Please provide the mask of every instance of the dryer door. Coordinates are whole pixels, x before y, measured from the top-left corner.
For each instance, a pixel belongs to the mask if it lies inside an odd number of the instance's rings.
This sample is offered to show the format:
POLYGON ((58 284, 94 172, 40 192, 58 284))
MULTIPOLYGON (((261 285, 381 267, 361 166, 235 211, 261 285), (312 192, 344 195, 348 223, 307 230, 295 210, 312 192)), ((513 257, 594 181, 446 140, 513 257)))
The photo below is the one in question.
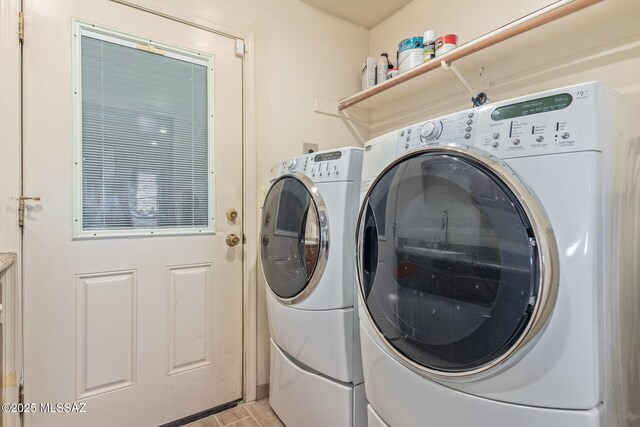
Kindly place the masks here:
POLYGON ((490 374, 510 360, 538 335, 550 316, 557 295, 558 279, 557 249, 548 219, 535 198, 504 163, 469 149, 439 147, 416 152, 399 159, 382 172, 369 189, 359 218, 358 237, 358 269, 361 295, 367 314, 382 339, 399 358, 421 373, 440 379, 469 380, 490 374))
POLYGON ((282 176, 273 183, 264 202, 261 225, 261 253, 262 267, 267 284, 273 292, 283 303, 294 304, 301 301, 313 291, 323 273, 327 258, 329 233, 326 207, 313 182, 303 174, 296 173, 282 176))

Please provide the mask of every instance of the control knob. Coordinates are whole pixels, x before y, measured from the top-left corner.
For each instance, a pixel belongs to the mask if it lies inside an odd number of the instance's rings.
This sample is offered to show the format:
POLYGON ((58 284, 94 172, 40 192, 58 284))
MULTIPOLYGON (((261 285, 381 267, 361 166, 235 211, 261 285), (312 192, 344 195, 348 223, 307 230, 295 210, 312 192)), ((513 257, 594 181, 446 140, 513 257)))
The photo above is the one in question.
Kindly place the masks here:
POLYGON ((420 136, 422 141, 432 141, 436 139, 440 136, 443 127, 441 122, 437 121, 438 122, 427 121, 423 126, 420 132, 420 136))
POLYGON ((297 159, 291 159, 286 161, 285 166, 287 169, 292 170, 296 167, 297 161, 297 159))

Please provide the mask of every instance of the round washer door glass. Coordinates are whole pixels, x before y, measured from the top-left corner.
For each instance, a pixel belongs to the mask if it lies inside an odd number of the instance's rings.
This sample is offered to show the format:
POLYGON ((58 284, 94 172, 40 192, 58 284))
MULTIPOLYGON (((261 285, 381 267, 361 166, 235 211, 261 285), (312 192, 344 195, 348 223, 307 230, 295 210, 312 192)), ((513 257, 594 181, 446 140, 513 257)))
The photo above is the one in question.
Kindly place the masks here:
POLYGON ((307 187, 297 178, 290 176, 286 176, 274 182, 265 200, 262 217, 261 250, 262 265, 267 284, 276 295, 286 299, 294 297, 302 292, 308 284, 317 266, 320 247, 320 220, 317 207, 307 187))
POLYGON ((531 225, 517 198, 499 178, 488 168, 467 158, 453 154, 424 152, 404 160, 384 172, 370 188, 359 223, 360 284, 369 316, 387 343, 413 362, 434 371, 443 372, 467 372, 487 364, 505 354, 522 334, 531 317, 536 297, 538 279, 537 254, 531 225))

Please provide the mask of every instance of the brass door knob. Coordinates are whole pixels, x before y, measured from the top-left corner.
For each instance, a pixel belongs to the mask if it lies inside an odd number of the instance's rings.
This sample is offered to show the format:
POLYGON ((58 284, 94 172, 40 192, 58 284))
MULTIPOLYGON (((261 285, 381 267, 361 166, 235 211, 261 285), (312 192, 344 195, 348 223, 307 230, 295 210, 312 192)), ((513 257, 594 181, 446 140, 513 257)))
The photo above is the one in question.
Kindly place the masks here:
POLYGON ((238 212, 234 209, 232 208, 228 210, 226 214, 227 219, 232 222, 236 220, 238 216, 238 212))
POLYGON ((239 244, 240 243, 240 239, 236 234, 230 233, 226 238, 226 243, 229 247, 233 247, 239 244))

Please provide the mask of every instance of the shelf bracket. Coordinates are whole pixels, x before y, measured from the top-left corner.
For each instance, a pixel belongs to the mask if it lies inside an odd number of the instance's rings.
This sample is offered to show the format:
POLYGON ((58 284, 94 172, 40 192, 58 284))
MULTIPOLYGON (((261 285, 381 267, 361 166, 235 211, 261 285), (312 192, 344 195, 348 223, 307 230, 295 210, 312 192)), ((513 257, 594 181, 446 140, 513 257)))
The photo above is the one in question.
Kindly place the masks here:
POLYGON ((446 71, 452 71, 461 83, 472 97, 476 97, 477 93, 473 89, 466 79, 462 75, 457 68, 451 63, 447 63, 444 59, 441 62, 441 68, 446 71))
POLYGON ((446 71, 452 71, 471 96, 471 100, 474 107, 476 107, 485 104, 488 100, 486 93, 482 92, 476 93, 468 82, 455 66, 451 63, 447 63, 444 59, 440 63, 442 69, 446 71))

